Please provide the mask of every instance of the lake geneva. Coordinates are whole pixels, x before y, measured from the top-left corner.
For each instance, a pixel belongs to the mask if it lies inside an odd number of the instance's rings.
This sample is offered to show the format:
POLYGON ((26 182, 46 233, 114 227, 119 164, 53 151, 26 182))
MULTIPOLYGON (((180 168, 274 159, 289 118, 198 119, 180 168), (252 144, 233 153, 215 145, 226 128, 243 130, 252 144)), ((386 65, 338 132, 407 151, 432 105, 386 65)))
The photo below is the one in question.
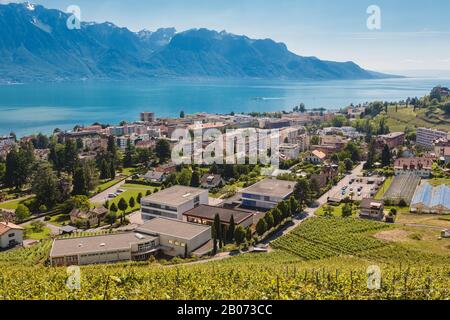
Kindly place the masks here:
POLYGON ((48 134, 55 128, 72 129, 76 124, 87 125, 97 122, 108 124, 116 124, 122 120, 131 121, 138 120, 140 112, 147 111, 155 112, 157 117, 178 116, 182 109, 186 114, 201 112, 218 113, 291 110, 296 105, 302 102, 309 108, 339 109, 353 103, 361 103, 374 100, 395 101, 427 94, 435 86, 440 84, 446 86, 450 86, 450 79, 412 78, 399 79, 346 81, 310 81, 306 82, 267 80, 244 80, 240 81, 222 80, 204 80, 192 81, 170 80, 158 80, 134 82, 110 82, 48 83, 9 85, 0 85, 0 135, 13 131, 19 136, 41 132, 48 134))

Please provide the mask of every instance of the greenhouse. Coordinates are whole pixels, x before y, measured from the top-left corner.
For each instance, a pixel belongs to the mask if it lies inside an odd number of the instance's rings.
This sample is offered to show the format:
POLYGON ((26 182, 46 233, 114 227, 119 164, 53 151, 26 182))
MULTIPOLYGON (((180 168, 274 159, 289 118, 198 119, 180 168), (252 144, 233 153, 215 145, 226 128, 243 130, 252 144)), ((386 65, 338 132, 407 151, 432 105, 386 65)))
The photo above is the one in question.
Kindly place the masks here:
POLYGON ((411 203, 411 212, 425 213, 442 214, 450 214, 450 189, 447 185, 442 185, 435 187, 431 186, 431 185, 427 183, 418 187, 415 193, 411 203))

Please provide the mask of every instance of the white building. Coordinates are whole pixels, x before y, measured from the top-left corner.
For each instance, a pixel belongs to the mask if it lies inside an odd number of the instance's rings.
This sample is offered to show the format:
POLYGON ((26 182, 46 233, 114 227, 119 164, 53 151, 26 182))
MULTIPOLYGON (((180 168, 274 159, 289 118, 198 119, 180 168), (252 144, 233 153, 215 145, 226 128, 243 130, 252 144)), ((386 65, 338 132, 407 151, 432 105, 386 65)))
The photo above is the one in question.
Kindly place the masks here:
POLYGON ((433 129, 425 128, 422 127, 417 129, 416 142, 417 145, 422 147, 424 148, 431 149, 435 146, 433 144, 435 140, 442 138, 446 138, 448 137, 448 133, 446 132, 433 129))
POLYGON ((300 153, 300 146, 296 144, 281 144, 279 147, 279 151, 282 156, 283 157, 288 160, 298 158, 300 153))
POLYGON ((315 150, 305 154, 304 160, 305 162, 309 162, 313 164, 318 164, 323 163, 326 159, 326 154, 321 151, 315 150))
POLYGON ((0 249, 4 249, 12 247, 19 245, 23 243, 23 228, 12 223, 0 222, 0 249))
POLYGON ((183 220, 183 213, 184 213, 202 204, 208 204, 208 191, 203 189, 180 186, 174 186, 146 197, 141 200, 141 206, 142 218, 144 221, 159 217, 178 220, 183 220))
POLYGON ((279 203, 290 198, 293 193, 295 186, 295 182, 278 180, 274 179, 265 179, 241 191, 242 197, 242 205, 246 207, 254 208, 269 209, 273 209, 279 203))
MULTIPOLYGON (((211 227, 203 225, 196 224, 179 221, 158 218, 149 221, 145 223, 135 231, 144 234, 153 235, 158 237, 162 253, 171 257, 188 255, 197 250, 209 242, 212 236, 211 227)), ((201 255, 208 253, 207 248, 206 251, 198 255, 201 255)))

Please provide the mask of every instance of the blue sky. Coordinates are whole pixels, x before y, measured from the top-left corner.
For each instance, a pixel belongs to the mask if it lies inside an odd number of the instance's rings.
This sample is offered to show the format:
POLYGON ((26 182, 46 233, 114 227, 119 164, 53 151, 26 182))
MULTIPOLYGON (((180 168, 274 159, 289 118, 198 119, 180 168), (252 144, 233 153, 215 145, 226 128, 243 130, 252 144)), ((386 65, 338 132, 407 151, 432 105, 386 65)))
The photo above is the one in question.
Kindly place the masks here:
POLYGON ((81 7, 83 21, 109 21, 136 31, 144 28, 152 30, 162 27, 175 27, 179 31, 197 27, 202 27, 239 34, 244 34, 254 38, 269 38, 286 43, 291 51, 304 56, 316 56, 322 59, 341 61, 352 60, 364 67, 381 71, 412 70, 450 70, 450 24, 447 19, 450 8, 450 1, 446 0, 369 0, 341 0, 337 1, 323 0, 94 0, 37 0, 33 2, 64 10, 70 5, 74 4, 81 7), (366 11, 369 5, 378 5, 381 10, 381 31, 369 31, 366 25, 368 15, 366 11))

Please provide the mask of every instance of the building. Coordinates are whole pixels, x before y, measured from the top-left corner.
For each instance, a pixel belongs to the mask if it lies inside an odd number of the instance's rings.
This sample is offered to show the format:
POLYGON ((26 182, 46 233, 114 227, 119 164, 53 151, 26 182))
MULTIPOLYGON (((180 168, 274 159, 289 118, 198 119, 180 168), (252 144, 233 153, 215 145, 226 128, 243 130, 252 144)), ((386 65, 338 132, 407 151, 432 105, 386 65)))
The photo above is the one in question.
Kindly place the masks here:
POLYGON ((212 236, 211 227, 203 225, 196 224, 173 220, 159 218, 148 221, 135 230, 141 234, 152 235, 157 238, 158 236, 161 253, 171 257, 180 256, 185 257, 191 254, 198 255, 204 255, 208 253, 212 250, 212 246, 208 246, 212 236))
POLYGON ((366 198, 361 201, 360 210, 360 218, 373 220, 382 221, 384 217, 384 205, 383 201, 376 200, 368 198, 366 198))
POLYGON ((140 119, 143 123, 144 122, 150 123, 155 122, 155 114, 152 112, 142 112, 140 115, 140 119))
POLYGON ((160 183, 165 181, 166 177, 166 174, 163 172, 152 171, 148 171, 144 176, 144 179, 150 182, 156 183, 160 183))
POLYGON ((280 119, 270 118, 266 118, 264 119, 260 119, 259 122, 259 127, 262 129, 280 129, 291 126, 291 121, 288 119, 280 119))
POLYGON ((276 205, 282 201, 287 200, 293 193, 295 185, 295 182, 278 180, 276 179, 265 179, 241 191, 242 203, 244 207, 256 208, 265 209, 272 209, 276 207, 276 205))
POLYGON ((141 201, 141 206, 142 218, 144 221, 159 217, 178 220, 183 220, 183 213, 184 213, 202 204, 208 204, 208 191, 203 189, 183 186, 173 186, 173 187, 163 190, 143 198, 141 201))
POLYGON ((108 212, 107 208, 101 207, 100 208, 96 208, 88 210, 73 209, 70 213, 70 219, 72 224, 75 225, 81 224, 91 227, 97 226, 100 222, 104 220, 108 212))
POLYGON ((382 135, 378 137, 377 142, 380 148, 380 149, 384 147, 384 145, 388 145, 389 149, 394 149, 404 144, 406 136, 404 132, 396 132, 385 135, 382 135))
POLYGON ((11 146, 15 143, 15 138, 12 136, 0 136, 0 149, 11 146))
POLYGON ((296 144, 281 144, 279 147, 280 157, 285 160, 296 159, 299 157, 300 151, 300 146, 296 144))
POLYGON ((0 249, 5 249, 13 247, 17 245, 21 245, 23 242, 23 237, 24 229, 21 227, 12 223, 8 222, 0 222, 0 249))
POLYGON ((316 150, 314 150, 314 151, 306 153, 304 159, 305 162, 309 162, 313 164, 319 164, 323 163, 326 159, 326 154, 320 151, 316 150))
POLYGON ((434 141, 435 141, 441 138, 446 138, 448 137, 448 133, 446 132, 433 129, 425 128, 422 127, 417 129, 416 139, 416 143, 417 145, 427 149, 432 149, 434 141))
POLYGON ((420 213, 443 214, 450 214, 450 189, 447 185, 442 185, 434 187, 427 183, 426 183, 417 187, 417 188, 412 200, 410 208, 412 212, 420 213))
POLYGON ((202 188, 207 189, 211 189, 221 187, 224 183, 223 179, 222 179, 221 175, 207 174, 206 174, 202 176, 200 181, 201 185, 202 188))
POLYGON ((339 166, 334 164, 330 164, 332 165, 324 165, 320 173, 318 174, 315 173, 310 176, 310 181, 315 180, 317 180, 316 181, 320 188, 322 188, 326 187, 329 183, 334 181, 334 179, 338 177, 339 173, 339 166))
POLYGON ((429 158, 420 158, 414 157, 412 158, 400 158, 395 160, 394 168, 396 177, 403 174, 411 173, 423 178, 429 178, 432 172, 433 160, 429 158))
POLYGON ((202 205, 183 214, 187 222, 200 224, 212 226, 213 225, 216 215, 219 215, 220 219, 222 225, 229 226, 232 216, 236 226, 242 226, 243 228, 247 228, 251 226, 253 222, 254 213, 246 211, 240 211, 229 209, 204 205, 202 205))
POLYGON ((59 238, 54 240, 50 254, 50 261, 52 266, 88 265, 91 264, 106 264, 127 261, 143 261, 147 260, 161 249, 158 236, 146 235, 133 232, 120 233, 86 237, 68 238, 59 238))

